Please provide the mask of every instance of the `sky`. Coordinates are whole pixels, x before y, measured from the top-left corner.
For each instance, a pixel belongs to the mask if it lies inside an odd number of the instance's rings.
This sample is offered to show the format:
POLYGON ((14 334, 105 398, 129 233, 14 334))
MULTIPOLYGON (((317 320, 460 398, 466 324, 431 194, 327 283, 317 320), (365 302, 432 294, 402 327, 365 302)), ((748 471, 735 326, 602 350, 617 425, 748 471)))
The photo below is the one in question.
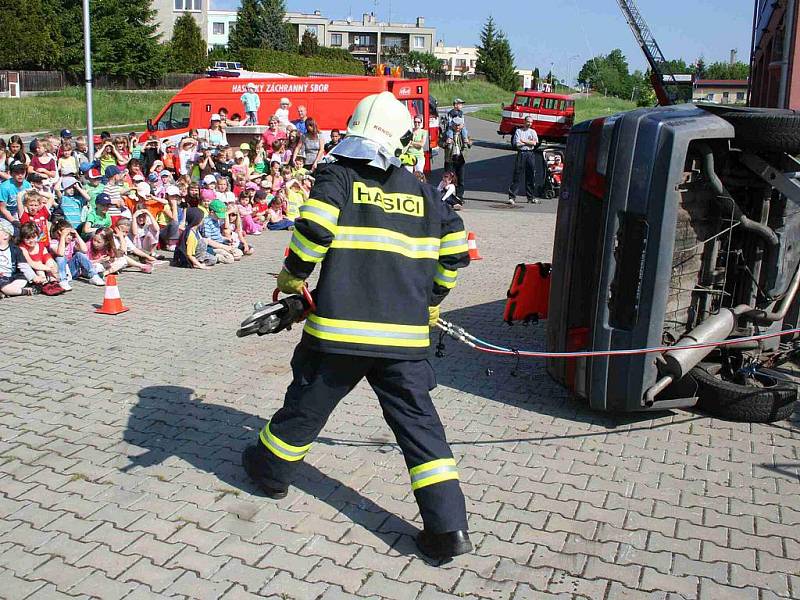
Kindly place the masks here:
MULTIPOLYGON (((512 0, 508 3, 467 0, 433 3, 381 0, 286 0, 287 11, 308 12, 319 10, 330 19, 342 19, 350 15, 359 20, 363 12, 375 12, 379 20, 412 23, 417 16, 424 16, 428 25, 437 28, 437 37, 450 46, 471 46, 478 43, 481 27, 490 13, 509 38, 518 68, 538 68, 546 73, 552 62, 554 73, 560 78, 575 77, 582 64, 592 56, 607 53, 616 47, 622 49, 632 69, 646 69, 645 60, 615 0, 512 0)), ((702 55, 707 63, 729 59, 731 49, 737 49, 739 59, 748 62, 753 8, 753 0, 635 0, 667 59, 683 58, 690 63, 702 55)), ((238 0, 211 0, 214 9, 230 9, 238 6, 238 0)))

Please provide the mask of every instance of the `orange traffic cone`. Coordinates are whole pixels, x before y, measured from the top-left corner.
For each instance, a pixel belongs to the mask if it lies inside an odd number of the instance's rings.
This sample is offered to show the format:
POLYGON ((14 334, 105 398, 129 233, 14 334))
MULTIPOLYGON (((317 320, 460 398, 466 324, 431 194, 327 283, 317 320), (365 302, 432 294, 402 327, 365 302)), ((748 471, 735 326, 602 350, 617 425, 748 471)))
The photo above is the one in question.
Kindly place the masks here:
POLYGON ((130 310, 123 305, 121 299, 117 285, 116 275, 110 273, 105 280, 105 292, 103 305, 94 312, 101 314, 114 315, 123 313, 130 310))
POLYGON ((479 253, 477 246, 477 243, 475 233, 470 231, 468 234, 467 239, 469 252, 469 256, 471 261, 480 260, 483 258, 479 253))

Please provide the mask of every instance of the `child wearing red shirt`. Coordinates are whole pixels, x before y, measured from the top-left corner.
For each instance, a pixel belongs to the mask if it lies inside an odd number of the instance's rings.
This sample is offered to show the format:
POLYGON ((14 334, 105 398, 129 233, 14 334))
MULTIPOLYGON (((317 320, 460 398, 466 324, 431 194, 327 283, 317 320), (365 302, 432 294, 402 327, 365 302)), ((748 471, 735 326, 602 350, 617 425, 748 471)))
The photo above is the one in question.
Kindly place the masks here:
POLYGON ((58 281, 58 267, 55 261, 50 254, 47 246, 38 241, 39 233, 34 222, 28 222, 21 225, 19 232, 20 248, 26 261, 38 278, 33 281, 45 279, 48 281, 58 281))
POLYGON ((37 241, 44 244, 45 248, 48 248, 50 244, 49 227, 50 212, 45 205, 44 200, 41 195, 34 191, 30 191, 23 197, 23 203, 25 210, 21 215, 19 220, 20 224, 33 223, 37 229, 39 237, 37 241))

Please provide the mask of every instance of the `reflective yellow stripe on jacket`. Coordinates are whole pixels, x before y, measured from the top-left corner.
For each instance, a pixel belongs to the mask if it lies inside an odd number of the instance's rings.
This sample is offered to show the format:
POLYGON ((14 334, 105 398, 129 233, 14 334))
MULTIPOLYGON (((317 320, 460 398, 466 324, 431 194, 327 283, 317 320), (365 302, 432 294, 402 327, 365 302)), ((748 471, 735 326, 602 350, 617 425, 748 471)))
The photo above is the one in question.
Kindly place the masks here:
POLYGON ((411 478, 412 490, 416 490, 427 486, 445 481, 459 478, 456 466, 456 461, 451 458, 446 459, 437 459, 409 469, 409 473, 411 478))
POLYGON ((289 247, 295 254, 304 261, 312 263, 318 263, 323 260, 327 252, 328 248, 314 243, 309 240, 295 228, 290 242, 289 247))
POLYGON ((359 344, 416 348, 428 347, 430 331, 428 325, 419 326, 344 320, 321 317, 314 314, 309 314, 304 329, 306 333, 322 340, 359 344))
POLYGON ((337 226, 340 210, 333 205, 313 199, 308 199, 300 208, 300 217, 318 224, 326 229, 335 235, 336 234, 337 226))
POLYGON ((412 259, 438 259, 440 252, 440 240, 436 238, 425 237, 417 238, 384 228, 338 226, 336 232, 336 236, 331 246, 332 248, 383 251, 397 253, 412 259))
POLYGON ((466 233, 463 229, 462 231, 451 233, 446 235, 441 238, 441 243, 439 252, 439 256, 444 256, 468 252, 467 238, 466 233))
POLYGON ((269 427, 270 423, 268 422, 262 429, 259 435, 261 441, 267 449, 280 458, 287 461, 298 461, 303 459, 310 449, 311 444, 303 446, 294 446, 281 440, 270 432, 269 427))
POLYGON ((441 264, 437 264, 437 270, 434 279, 435 283, 447 289, 452 289, 456 286, 457 276, 457 271, 444 268, 441 264))

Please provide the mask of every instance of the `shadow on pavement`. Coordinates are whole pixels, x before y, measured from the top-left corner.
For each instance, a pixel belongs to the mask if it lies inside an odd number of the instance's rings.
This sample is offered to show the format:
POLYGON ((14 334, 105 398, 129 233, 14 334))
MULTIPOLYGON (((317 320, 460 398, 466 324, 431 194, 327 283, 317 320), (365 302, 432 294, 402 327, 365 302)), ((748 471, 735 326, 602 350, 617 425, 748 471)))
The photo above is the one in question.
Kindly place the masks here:
MULTIPOLYGON (((124 436, 126 442, 145 449, 143 454, 129 457, 132 463, 121 470, 128 471, 135 467, 148 467, 161 464, 173 457, 181 458, 201 470, 214 475, 232 487, 260 497, 260 492, 245 473, 240 462, 240 455, 244 448, 255 442, 265 419, 227 406, 202 402, 191 388, 169 385, 143 387, 138 393, 137 403, 132 407, 124 436)), ((387 545, 401 553, 427 559, 417 551, 414 539, 418 530, 406 521, 388 512, 371 500, 338 480, 325 474, 310 464, 304 462, 299 465, 294 487, 334 507, 354 523, 369 531, 387 545)), ((288 500, 278 502, 291 502, 296 496, 291 491, 288 500)))
MULTIPOLYGON (((543 436, 518 440, 502 440, 503 442, 543 440, 572 437, 588 437, 654 429, 700 419, 706 417, 673 411, 645 412, 612 414, 589 409, 585 401, 572 397, 569 392, 553 381, 547 373, 544 359, 502 357, 479 352, 445 336, 445 359, 432 359, 439 384, 445 386, 540 414, 568 420, 602 426, 605 430, 562 436, 543 436), (670 421, 651 422, 670 416, 681 417, 670 421)), ((474 336, 497 345, 516 349, 545 350, 546 320, 527 326, 519 324, 509 326, 502 321, 505 299, 453 310, 443 312, 442 318, 462 327, 474 336)), ((497 443, 489 440, 470 443, 497 443)))

